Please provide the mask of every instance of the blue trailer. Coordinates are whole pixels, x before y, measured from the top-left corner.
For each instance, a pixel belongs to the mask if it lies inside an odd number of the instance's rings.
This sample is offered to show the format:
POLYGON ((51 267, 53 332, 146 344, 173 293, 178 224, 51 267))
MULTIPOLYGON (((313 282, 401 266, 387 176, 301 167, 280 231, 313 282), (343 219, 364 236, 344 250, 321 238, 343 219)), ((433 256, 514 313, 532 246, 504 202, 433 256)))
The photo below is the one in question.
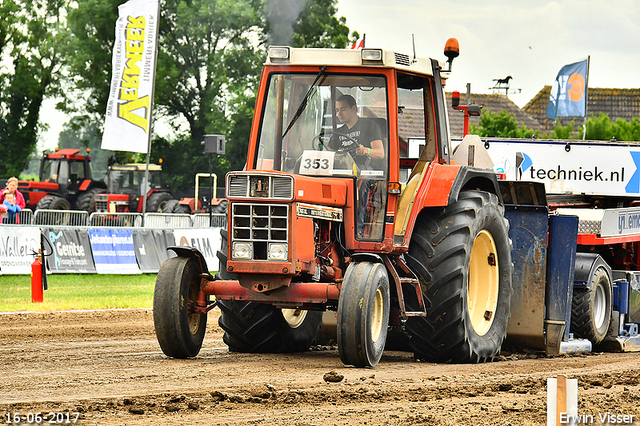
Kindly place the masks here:
POLYGON ((511 229, 510 234, 513 242, 514 278, 514 291, 509 329, 510 338, 535 347, 542 347, 536 332, 544 322, 547 351, 551 353, 549 328, 563 317, 550 318, 549 313, 556 309, 566 312, 566 326, 562 338, 561 353, 587 349, 592 345, 599 350, 639 351, 638 325, 640 321, 640 188, 640 173, 635 162, 640 156, 640 143, 589 141, 485 138, 469 135, 463 140, 453 141, 458 158, 469 158, 470 152, 504 179, 500 183, 511 229), (566 297, 553 275, 569 273, 571 283, 566 297), (540 281, 545 259, 547 277, 544 298, 538 285, 524 283, 540 281), (555 248, 557 255, 551 252, 556 238, 561 238, 564 248, 555 248), (558 233, 550 223, 557 220, 563 221, 558 233), (548 222, 548 245, 545 240, 548 222), (541 320, 543 307, 547 313, 541 320), (532 263, 532 255, 539 259, 532 263))

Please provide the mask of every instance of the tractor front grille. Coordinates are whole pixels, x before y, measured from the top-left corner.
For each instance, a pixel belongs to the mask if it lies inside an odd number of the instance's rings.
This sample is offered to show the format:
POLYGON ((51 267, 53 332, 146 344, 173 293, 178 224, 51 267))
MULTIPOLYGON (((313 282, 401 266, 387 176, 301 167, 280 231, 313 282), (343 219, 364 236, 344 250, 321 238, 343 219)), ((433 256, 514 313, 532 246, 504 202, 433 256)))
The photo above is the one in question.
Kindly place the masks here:
POLYGON ((241 203, 232 203, 232 231, 231 238, 232 244, 238 242, 251 244, 252 250, 252 258, 246 260, 269 260, 268 254, 269 245, 273 243, 288 243, 289 213, 289 206, 285 204, 263 204, 241 203))
POLYGON ((290 200, 293 198, 293 177, 287 176, 264 174, 256 174, 232 173, 228 175, 227 188, 227 198, 244 198, 267 199, 290 200))
POLYGON ((108 212, 108 196, 104 195, 99 195, 99 194, 95 196, 95 211, 98 212, 108 212))

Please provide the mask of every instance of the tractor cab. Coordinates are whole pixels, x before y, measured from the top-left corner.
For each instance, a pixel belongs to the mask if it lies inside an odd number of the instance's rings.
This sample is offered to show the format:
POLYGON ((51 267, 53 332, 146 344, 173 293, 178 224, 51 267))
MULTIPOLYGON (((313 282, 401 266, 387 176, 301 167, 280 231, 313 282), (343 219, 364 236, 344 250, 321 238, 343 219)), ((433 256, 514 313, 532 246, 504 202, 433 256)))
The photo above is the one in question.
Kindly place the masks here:
POLYGON ((162 208, 172 197, 169 191, 163 188, 162 179, 162 166, 157 164, 149 164, 149 182, 145 182, 145 173, 146 165, 142 163, 133 163, 129 164, 115 164, 110 166, 107 172, 107 193, 97 195, 95 200, 97 212, 142 212, 145 193, 147 197, 147 211, 155 212, 162 208))
POLYGON ((40 171, 40 182, 57 183, 60 187, 59 193, 64 193, 68 192, 73 193, 77 192, 85 179, 92 179, 92 174, 89 156, 78 155, 79 149, 62 149, 55 152, 55 153, 43 155, 40 171))
POLYGON ((144 185, 145 171, 145 164, 113 164, 109 169, 107 173, 108 183, 108 192, 116 194, 130 194, 139 197, 147 192, 151 189, 157 189, 162 188, 162 169, 160 165, 152 164, 149 165, 149 175, 150 185, 144 185))
MULTIPOLYGON (((379 49, 347 50, 332 50, 323 65, 321 50, 272 47, 263 73, 246 172, 233 173, 227 178, 230 198, 245 196, 243 192, 233 193, 234 188, 240 189, 240 174, 251 175, 252 171, 281 172, 294 175, 295 186, 299 189, 292 197, 296 200, 327 206, 344 207, 344 222, 348 249, 363 244, 372 250, 390 250, 394 240, 394 222, 405 219, 405 212, 398 212, 397 205, 402 188, 401 181, 407 181, 413 170, 420 174, 437 155, 442 163, 448 162, 448 136, 444 125, 435 125, 439 121, 444 122, 444 111, 437 108, 442 91, 439 63, 379 49), (413 138, 425 141, 421 159, 407 166, 401 160, 409 157, 408 144, 413 138), (345 187, 346 206, 335 204, 335 196, 345 187), (323 183, 316 187, 311 180, 323 183), (312 192, 305 193, 305 186, 312 192)), ((272 197, 260 178, 251 178, 249 184, 251 194, 260 194, 257 198, 272 197)), ((400 232, 400 243, 407 224, 403 221, 400 232)))

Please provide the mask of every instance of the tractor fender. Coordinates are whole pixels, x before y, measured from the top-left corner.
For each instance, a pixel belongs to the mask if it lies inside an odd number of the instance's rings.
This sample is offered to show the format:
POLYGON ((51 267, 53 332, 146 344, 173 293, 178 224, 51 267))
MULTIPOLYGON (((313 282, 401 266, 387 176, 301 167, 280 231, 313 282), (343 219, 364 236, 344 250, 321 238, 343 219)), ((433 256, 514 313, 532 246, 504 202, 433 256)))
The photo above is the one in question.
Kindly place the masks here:
POLYGON ((106 189, 107 188, 106 184, 102 181, 97 180, 85 179, 82 183, 79 188, 79 191, 84 192, 91 189, 96 188, 106 189))
POLYGON ((380 255, 372 253, 355 253, 351 256, 354 260, 359 261, 369 261, 373 263, 384 263, 383 259, 380 255))
POLYGON ((431 164, 427 175, 421 183, 421 187, 418 191, 416 198, 422 198, 423 202, 421 203, 423 207, 444 207, 457 202, 460 192, 467 190, 479 190, 497 195, 500 203, 503 202, 496 175, 492 170, 482 169, 468 166, 431 164))
POLYGON ((208 273, 209 271, 204 257, 198 249, 193 247, 185 246, 171 246, 166 249, 173 251, 177 256, 187 258, 192 258, 196 260, 200 266, 200 273, 208 273))
POLYGON ((467 166, 461 166, 459 172, 452 185, 449 193, 448 204, 452 204, 458 201, 458 197, 461 192, 467 190, 478 190, 494 194, 498 197, 500 203, 503 203, 502 195, 500 190, 495 172, 491 170, 467 166))
POLYGON ((574 287, 578 287, 587 288, 591 290, 593 285, 591 278, 598 267, 603 267, 607 274, 610 282, 613 282, 611 268, 600 255, 593 253, 577 253, 575 263, 574 283, 574 287))

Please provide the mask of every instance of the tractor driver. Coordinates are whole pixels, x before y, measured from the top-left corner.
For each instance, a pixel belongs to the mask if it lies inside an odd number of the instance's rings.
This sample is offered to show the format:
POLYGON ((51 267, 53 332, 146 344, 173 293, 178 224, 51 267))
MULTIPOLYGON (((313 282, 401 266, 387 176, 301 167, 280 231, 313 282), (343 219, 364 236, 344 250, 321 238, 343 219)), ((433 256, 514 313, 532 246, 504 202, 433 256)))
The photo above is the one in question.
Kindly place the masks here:
POLYGON ((336 102, 336 114, 338 118, 343 125, 337 129, 335 134, 329 143, 329 148, 333 150, 341 149, 349 152, 352 145, 357 142, 356 154, 354 159, 356 163, 360 168, 364 168, 367 162, 367 158, 370 157, 373 169, 384 170, 384 165, 382 161, 384 157, 384 150, 381 132, 378 126, 373 122, 366 120, 361 120, 357 113, 357 107, 355 99, 350 95, 341 95, 336 102))
MULTIPOLYGON (((345 94, 336 99, 336 114, 342 125, 336 131, 327 146, 332 150, 350 151, 358 167, 362 170, 373 170, 381 173, 380 177, 384 176, 384 156, 385 156, 381 130, 375 122, 367 119, 360 119, 357 113, 357 107, 355 99, 350 95, 345 94), (357 144, 354 154, 353 144, 357 144)), ((379 193, 380 180, 362 179, 359 184, 357 214, 357 238, 376 238, 381 237, 381 227, 377 226, 379 214, 384 204, 382 200, 383 195, 379 193)), ((376 172, 369 173, 363 172, 362 175, 377 176, 376 172)))

